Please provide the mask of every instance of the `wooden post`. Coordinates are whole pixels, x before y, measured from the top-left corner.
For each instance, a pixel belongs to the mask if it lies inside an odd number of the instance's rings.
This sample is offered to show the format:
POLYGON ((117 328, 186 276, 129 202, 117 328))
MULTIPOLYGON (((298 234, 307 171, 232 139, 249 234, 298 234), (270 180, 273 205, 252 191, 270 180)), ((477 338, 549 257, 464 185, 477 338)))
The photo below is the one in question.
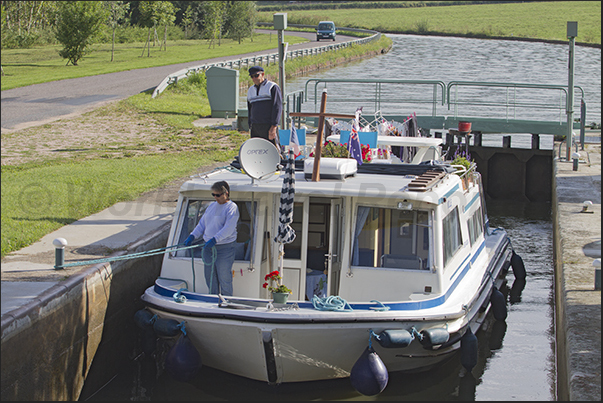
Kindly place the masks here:
POLYGON ((326 108, 327 92, 323 90, 322 94, 320 111, 318 125, 318 131, 316 143, 316 148, 313 167, 312 180, 314 182, 320 181, 320 174, 319 176, 320 168, 320 163, 322 148, 322 140, 324 129, 324 115, 326 108))
POLYGON ((324 125, 325 117, 329 117, 345 119, 356 119, 355 115, 325 113, 327 96, 327 90, 324 88, 322 95, 321 102, 320 113, 309 113, 293 112, 288 115, 292 117, 319 117, 316 145, 312 177, 312 181, 315 182, 320 181, 320 160, 322 149, 324 125))

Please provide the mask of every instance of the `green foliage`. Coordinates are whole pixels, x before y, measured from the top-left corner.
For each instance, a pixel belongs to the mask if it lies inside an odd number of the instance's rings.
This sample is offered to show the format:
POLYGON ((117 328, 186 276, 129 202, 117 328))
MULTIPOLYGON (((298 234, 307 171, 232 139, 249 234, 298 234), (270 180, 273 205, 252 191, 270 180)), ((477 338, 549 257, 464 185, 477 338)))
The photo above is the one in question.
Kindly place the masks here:
POLYGON ((75 66, 78 65, 78 61, 84 57, 90 51, 89 46, 93 43, 95 35, 99 33, 107 16, 107 13, 102 2, 90 1, 68 1, 66 2, 60 2, 57 14, 57 22, 55 28, 55 34, 58 41, 63 45, 63 49, 58 52, 60 56, 68 60, 67 64, 71 63, 75 66))
POLYGON ((252 36, 254 27, 255 27, 256 15, 255 5, 253 2, 241 1, 234 1, 228 6, 227 11, 225 25, 226 33, 226 37, 237 40, 239 45, 244 38, 252 36))

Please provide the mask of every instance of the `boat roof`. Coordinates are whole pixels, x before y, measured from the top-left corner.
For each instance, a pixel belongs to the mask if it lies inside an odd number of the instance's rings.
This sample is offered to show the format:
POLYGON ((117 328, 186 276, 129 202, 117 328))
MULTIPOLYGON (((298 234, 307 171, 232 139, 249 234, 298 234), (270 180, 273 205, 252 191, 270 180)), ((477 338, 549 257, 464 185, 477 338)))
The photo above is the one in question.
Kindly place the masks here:
MULTIPOLYGON (((457 175, 448 175, 455 170, 448 164, 361 164, 356 173, 341 179, 322 179, 313 182, 303 170, 303 161, 297 160, 296 164, 295 179, 295 195, 304 195, 317 197, 340 197, 347 196, 377 198, 386 198, 414 200, 434 204, 441 204, 444 198, 448 197, 459 187, 459 180, 452 179, 457 175)), ((262 193, 281 194, 285 172, 284 168, 266 176, 260 179, 254 179, 241 171, 236 159, 231 165, 192 177, 181 186, 180 193, 189 196, 198 191, 210 191, 211 185, 217 181, 225 180, 229 185, 232 193, 262 193)))

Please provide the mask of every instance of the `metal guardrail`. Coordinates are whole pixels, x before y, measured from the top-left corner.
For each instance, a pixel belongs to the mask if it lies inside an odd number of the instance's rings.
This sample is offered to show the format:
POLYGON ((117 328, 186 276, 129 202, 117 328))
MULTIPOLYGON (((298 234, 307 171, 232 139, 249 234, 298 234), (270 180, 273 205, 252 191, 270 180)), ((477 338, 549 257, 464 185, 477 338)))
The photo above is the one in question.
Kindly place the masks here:
MULTIPOLYGON (((237 68, 238 69, 255 65, 267 65, 278 63, 278 52, 269 54, 236 59, 213 63, 205 64, 183 69, 166 76, 153 92, 152 98, 154 98, 162 92, 171 84, 176 83, 181 79, 185 79, 191 74, 203 72, 214 66, 219 67, 237 68)), ((293 50, 286 53, 286 58, 292 58, 316 55, 327 52, 339 50, 353 45, 364 44, 380 39, 381 33, 371 30, 348 28, 339 28, 343 30, 372 33, 371 36, 341 43, 326 45, 307 49, 293 50)), ((290 27, 305 28, 315 28, 315 26, 296 24, 289 24, 290 27)), ((272 26, 272 23, 261 23, 260 25, 272 26)))

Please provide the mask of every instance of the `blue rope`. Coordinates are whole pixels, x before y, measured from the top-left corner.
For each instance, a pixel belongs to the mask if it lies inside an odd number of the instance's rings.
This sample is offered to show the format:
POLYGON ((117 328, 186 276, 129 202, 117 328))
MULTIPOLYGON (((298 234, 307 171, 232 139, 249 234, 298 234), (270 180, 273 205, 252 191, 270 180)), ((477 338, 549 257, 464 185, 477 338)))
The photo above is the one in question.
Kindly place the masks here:
POLYGON ((107 258, 103 258, 85 261, 74 262, 61 265, 62 268, 76 266, 88 265, 130 259, 156 255, 165 253, 169 251, 183 250, 197 247, 200 245, 185 246, 181 246, 185 244, 179 244, 161 248, 155 249, 147 251, 120 256, 107 258))
POLYGON ((177 326, 186 337, 185 321, 180 322, 177 326))
MULTIPOLYGON (((209 288, 209 293, 211 293, 212 286, 213 280, 213 275, 216 270, 215 263, 217 259, 217 250, 215 246, 211 246, 212 254, 210 281, 209 288)), ((208 264, 204 261, 204 252, 202 249, 201 258, 201 259, 204 265, 208 264)), ((193 265, 193 282, 194 280, 194 275, 195 277, 194 268, 194 259, 191 260, 191 261, 193 265)), ((216 275, 217 277, 217 272, 216 275)))
POLYGON ((414 326, 411 329, 411 341, 415 339, 415 335, 417 337, 419 341, 422 341, 423 339, 423 335, 418 332, 414 326))
POLYGON ((314 308, 318 310, 329 311, 351 311, 353 310, 349 304, 345 300, 338 296, 318 297, 317 295, 313 295, 312 301, 314 308))
POLYGON ((375 333, 374 332, 372 329, 369 329, 369 349, 372 349, 372 339, 373 337, 378 340, 380 340, 380 336, 375 333))
POLYGON ((369 302, 374 302, 380 305, 380 307, 370 307, 370 309, 378 311, 386 311, 390 309, 390 307, 384 305, 384 304, 377 300, 372 300, 369 302))
POLYGON ((174 300, 178 303, 182 303, 186 302, 187 299, 186 296, 182 295, 182 291, 189 291, 185 288, 180 288, 173 296, 174 300))

